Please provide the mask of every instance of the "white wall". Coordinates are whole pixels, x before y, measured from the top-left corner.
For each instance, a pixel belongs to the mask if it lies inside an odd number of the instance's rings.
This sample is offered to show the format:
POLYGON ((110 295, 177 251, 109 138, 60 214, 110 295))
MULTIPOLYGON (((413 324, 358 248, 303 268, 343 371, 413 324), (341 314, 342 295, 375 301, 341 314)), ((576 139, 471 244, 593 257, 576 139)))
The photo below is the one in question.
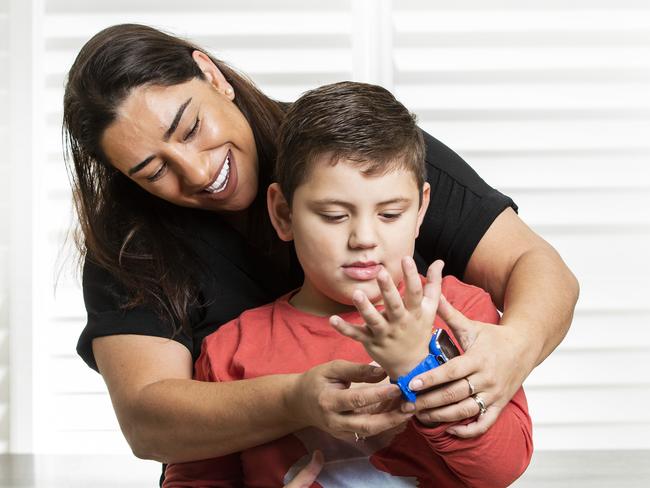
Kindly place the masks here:
MULTIPOLYGON (((2 305, 8 283, 5 233, 0 241, 0 314, 0 452, 129 452, 119 430, 101 377, 84 366, 73 350, 85 317, 78 284, 65 266, 54 295, 53 279, 71 251, 61 245, 72 218, 69 191, 61 157, 60 126, 64 75, 82 44, 99 29, 118 22, 143 22, 190 37, 250 75, 271 96, 290 101, 304 90, 333 80, 354 79, 384 84, 418 115, 424 128, 462 154, 486 180, 517 200, 523 218, 557 247, 581 280, 582 295, 571 332, 555 354, 532 374, 526 385, 535 424, 536 446, 542 449, 650 448, 650 395, 650 307, 647 302, 650 234, 650 139, 650 98, 650 4, 640 0, 439 1, 391 0, 281 1, 154 1, 10 0, 29 29, 27 52, 11 51, 34 61, 18 68, 32 76, 27 97, 33 106, 28 112, 29 163, 12 159, 12 174, 29 176, 21 181, 30 191, 15 198, 33 204, 34 212, 21 206, 9 209, 0 190, 0 219, 29 220, 28 230, 12 226, 27 242, 17 242, 10 255, 29 260, 34 271, 10 299, 11 311, 2 305), (14 358, 10 375, 12 382, 11 439, 2 410, 8 388, 2 373, 9 361, 3 333, 11 313, 11 349, 34 365, 31 374, 14 358)), ((0 179, 8 171, 6 161, 0 160, 0 179)), ((8 30, 0 12, 0 36, 8 30)), ((0 76, 0 101, 7 80, 0 76)), ((7 132, 0 117, 0 138, 7 132)))

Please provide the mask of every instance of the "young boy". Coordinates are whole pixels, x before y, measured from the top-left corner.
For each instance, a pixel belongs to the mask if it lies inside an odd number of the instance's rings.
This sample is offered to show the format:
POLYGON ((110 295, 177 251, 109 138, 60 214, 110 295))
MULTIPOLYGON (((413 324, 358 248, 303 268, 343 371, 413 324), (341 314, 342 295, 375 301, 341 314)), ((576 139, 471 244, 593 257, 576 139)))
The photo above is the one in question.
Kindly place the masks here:
MULTIPOLYGON (((423 140, 413 116, 384 88, 346 81, 308 92, 292 105, 283 124, 278 147, 277 181, 268 188, 268 205, 272 222, 281 240, 293 242, 305 275, 302 287, 268 305, 248 311, 204 340, 202 353, 195 366, 195 378, 204 381, 230 381, 278 373, 301 373, 316 365, 336 359, 367 363, 375 360, 393 381, 411 372, 428 354, 433 328, 449 329, 435 310, 452 305, 471 319, 497 324, 499 316, 487 293, 450 277, 441 278, 441 262, 433 263, 426 281, 419 276, 412 258, 415 240, 429 201, 430 186, 425 181, 423 140), (438 302, 441 292, 447 300, 438 302)), ((244 452, 209 460, 167 466, 165 487, 194 486, 281 486, 289 482, 318 449, 324 454, 325 464, 315 483, 323 487, 358 486, 507 486, 524 471, 532 455, 531 425, 522 389, 503 410, 496 424, 482 436, 465 440, 446 433, 449 424, 426 426, 413 417, 397 428, 364 440, 354 433, 341 440, 315 428, 307 428, 244 452)))

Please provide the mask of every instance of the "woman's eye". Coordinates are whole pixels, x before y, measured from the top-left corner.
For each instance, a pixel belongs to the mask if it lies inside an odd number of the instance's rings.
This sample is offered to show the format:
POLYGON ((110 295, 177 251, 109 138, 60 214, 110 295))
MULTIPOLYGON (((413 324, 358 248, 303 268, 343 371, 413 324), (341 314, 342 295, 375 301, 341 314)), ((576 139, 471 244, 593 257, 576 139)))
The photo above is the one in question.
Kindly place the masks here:
POLYGON ((167 163, 163 162, 156 172, 150 176, 146 177, 149 182, 154 182, 161 178, 163 176, 167 163))
POLYGON ((187 141, 191 139, 196 133, 198 130, 200 124, 200 120, 197 116, 195 123, 192 128, 185 136, 183 140, 183 141, 187 141))

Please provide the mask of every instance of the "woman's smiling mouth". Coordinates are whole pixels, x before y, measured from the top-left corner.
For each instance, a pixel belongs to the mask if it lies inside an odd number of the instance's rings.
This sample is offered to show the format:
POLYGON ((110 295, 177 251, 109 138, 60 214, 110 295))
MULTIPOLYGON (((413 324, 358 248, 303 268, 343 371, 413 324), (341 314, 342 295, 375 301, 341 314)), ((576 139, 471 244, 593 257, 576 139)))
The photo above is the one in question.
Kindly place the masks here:
POLYGON ((229 150, 227 154, 224 162, 217 176, 213 182, 207 187, 203 191, 207 192, 212 194, 221 192, 225 189, 229 179, 230 173, 230 165, 231 151, 229 150))

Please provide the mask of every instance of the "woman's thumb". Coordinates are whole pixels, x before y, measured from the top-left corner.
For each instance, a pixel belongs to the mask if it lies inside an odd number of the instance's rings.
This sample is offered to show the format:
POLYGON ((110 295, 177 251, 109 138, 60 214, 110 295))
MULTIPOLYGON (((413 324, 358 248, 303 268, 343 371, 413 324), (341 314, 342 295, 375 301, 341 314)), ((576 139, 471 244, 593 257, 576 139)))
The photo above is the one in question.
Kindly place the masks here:
POLYGON ((441 295, 437 312, 440 317, 450 328, 454 336, 460 344, 463 350, 466 350, 471 344, 471 334, 473 330, 473 325, 471 321, 449 303, 443 295, 441 295))

